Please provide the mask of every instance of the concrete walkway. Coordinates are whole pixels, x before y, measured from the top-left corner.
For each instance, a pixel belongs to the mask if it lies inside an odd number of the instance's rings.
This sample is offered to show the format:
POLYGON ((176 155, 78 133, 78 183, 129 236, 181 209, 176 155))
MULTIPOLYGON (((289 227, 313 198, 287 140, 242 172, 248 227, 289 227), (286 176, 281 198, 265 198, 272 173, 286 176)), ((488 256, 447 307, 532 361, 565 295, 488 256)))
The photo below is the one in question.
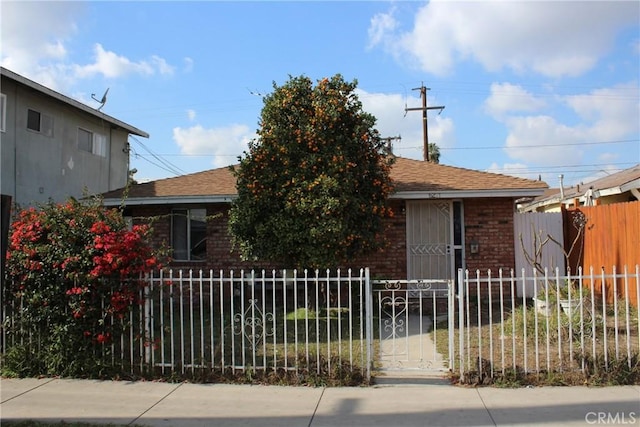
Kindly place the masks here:
POLYGON ((381 371, 388 375, 402 375, 408 371, 411 376, 412 371, 438 373, 446 372, 447 368, 443 356, 437 352, 435 344, 432 337, 433 323, 432 317, 415 314, 404 314, 398 319, 401 323, 394 328, 390 326, 381 330, 380 343, 380 354, 376 355, 381 371))
POLYGON ((124 425, 157 426, 460 426, 551 426, 640 425, 640 386, 595 388, 579 387, 553 387, 508 389, 486 388, 465 388, 448 385, 435 385, 443 382, 348 388, 326 388, 197 384, 173 384, 157 382, 128 382, 51 379, 3 379, 0 383, 0 415, 2 422, 24 419, 74 422, 78 421, 124 425))

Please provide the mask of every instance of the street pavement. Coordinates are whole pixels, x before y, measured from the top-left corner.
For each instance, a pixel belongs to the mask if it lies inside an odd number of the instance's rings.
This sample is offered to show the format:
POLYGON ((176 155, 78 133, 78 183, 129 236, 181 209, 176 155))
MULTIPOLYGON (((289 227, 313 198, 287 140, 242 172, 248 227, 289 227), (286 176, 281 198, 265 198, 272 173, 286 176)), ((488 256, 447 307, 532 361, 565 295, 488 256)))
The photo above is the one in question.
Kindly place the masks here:
POLYGON ((154 426, 308 426, 543 426, 640 425, 640 386, 592 387, 545 387, 506 389, 486 387, 472 388, 454 386, 438 379, 408 380, 390 378, 372 387, 296 387, 245 385, 110 381, 56 379, 0 379, 0 419, 2 423, 17 420, 81 422, 121 425, 154 426))

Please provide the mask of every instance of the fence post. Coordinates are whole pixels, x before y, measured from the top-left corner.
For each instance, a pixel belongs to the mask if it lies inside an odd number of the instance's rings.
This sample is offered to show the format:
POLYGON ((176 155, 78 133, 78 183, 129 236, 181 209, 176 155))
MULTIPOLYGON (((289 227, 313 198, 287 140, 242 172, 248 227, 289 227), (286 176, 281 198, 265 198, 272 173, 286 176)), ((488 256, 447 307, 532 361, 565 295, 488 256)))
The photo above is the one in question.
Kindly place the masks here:
MULTIPOLYGON (((455 318, 454 320, 455 312, 455 303, 454 299, 455 295, 455 280, 449 280, 448 283, 448 340, 449 368, 452 373, 455 368, 455 353, 454 334, 455 318)), ((434 318, 435 316, 435 310, 434 312, 434 318)))
POLYGON ((151 324, 152 310, 152 303, 150 293, 150 288, 153 282, 149 275, 145 275, 145 280, 148 281, 147 285, 143 287, 144 301, 144 331, 143 335, 144 347, 144 358, 145 364, 149 367, 151 363, 152 339, 153 341, 151 324))
POLYGON ((365 326, 366 330, 366 380, 369 381, 371 380, 372 352, 373 342, 373 302, 369 268, 365 268, 365 292, 366 322, 365 326))
MULTIPOLYGON (((463 269, 458 269, 458 290, 457 288, 458 296, 458 328, 459 338, 458 342, 459 350, 459 361, 460 381, 464 381, 464 336, 465 332, 464 327, 464 297, 465 299, 464 290, 464 278, 463 269)), ((452 338, 450 346, 454 345, 452 338)))

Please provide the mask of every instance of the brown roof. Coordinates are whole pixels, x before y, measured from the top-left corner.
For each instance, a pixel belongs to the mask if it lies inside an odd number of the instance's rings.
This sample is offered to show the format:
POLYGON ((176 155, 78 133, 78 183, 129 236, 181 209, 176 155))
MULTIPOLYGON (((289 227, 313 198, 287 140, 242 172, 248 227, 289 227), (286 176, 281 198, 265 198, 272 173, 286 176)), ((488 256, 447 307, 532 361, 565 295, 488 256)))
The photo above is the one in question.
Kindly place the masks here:
MULTIPOLYGON (((594 191, 605 191, 611 189, 620 188, 623 192, 627 186, 634 188, 638 188, 638 180, 640 180, 640 163, 630 168, 623 170, 583 184, 564 188, 562 192, 564 195, 564 200, 570 200, 584 195, 586 190, 591 189, 594 191)), ((534 199, 534 204, 540 204, 544 205, 560 202, 561 192, 558 187, 552 191, 546 192, 542 195, 534 199)))
POLYGON ((436 192, 449 191, 519 190, 538 189, 545 189, 549 186, 544 182, 486 172, 403 158, 396 158, 396 162, 393 166, 391 176, 395 183, 397 192, 414 191, 432 191, 436 192))
MULTIPOLYGON (((398 157, 392 168, 391 177, 395 184, 397 193, 410 192, 501 191, 508 190, 544 190, 549 186, 544 182, 509 176, 455 167, 398 157)), ((134 185, 129 190, 127 197, 132 198, 209 196, 231 196, 236 195, 235 180, 228 167, 206 171, 134 185)), ((124 192, 120 189, 103 194, 104 199, 120 199, 124 192)))
MULTIPOLYGON (((235 186, 236 182, 228 166, 223 168, 215 169, 169 178, 134 185, 130 187, 126 197, 133 198, 169 197, 178 196, 223 196, 236 195, 237 193, 235 186)), ((121 198, 123 194, 123 189, 118 189, 103 194, 103 199, 117 198, 121 198)))

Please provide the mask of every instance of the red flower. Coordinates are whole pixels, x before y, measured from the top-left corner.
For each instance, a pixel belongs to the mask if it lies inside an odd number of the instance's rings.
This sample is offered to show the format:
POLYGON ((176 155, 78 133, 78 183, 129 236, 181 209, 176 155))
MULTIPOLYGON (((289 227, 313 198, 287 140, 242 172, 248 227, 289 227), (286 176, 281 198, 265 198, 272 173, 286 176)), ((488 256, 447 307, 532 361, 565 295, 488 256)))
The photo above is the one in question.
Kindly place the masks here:
POLYGON ((99 343, 107 343, 110 339, 110 333, 106 332, 108 333, 101 334, 103 333, 97 335, 96 337, 96 341, 99 343))

